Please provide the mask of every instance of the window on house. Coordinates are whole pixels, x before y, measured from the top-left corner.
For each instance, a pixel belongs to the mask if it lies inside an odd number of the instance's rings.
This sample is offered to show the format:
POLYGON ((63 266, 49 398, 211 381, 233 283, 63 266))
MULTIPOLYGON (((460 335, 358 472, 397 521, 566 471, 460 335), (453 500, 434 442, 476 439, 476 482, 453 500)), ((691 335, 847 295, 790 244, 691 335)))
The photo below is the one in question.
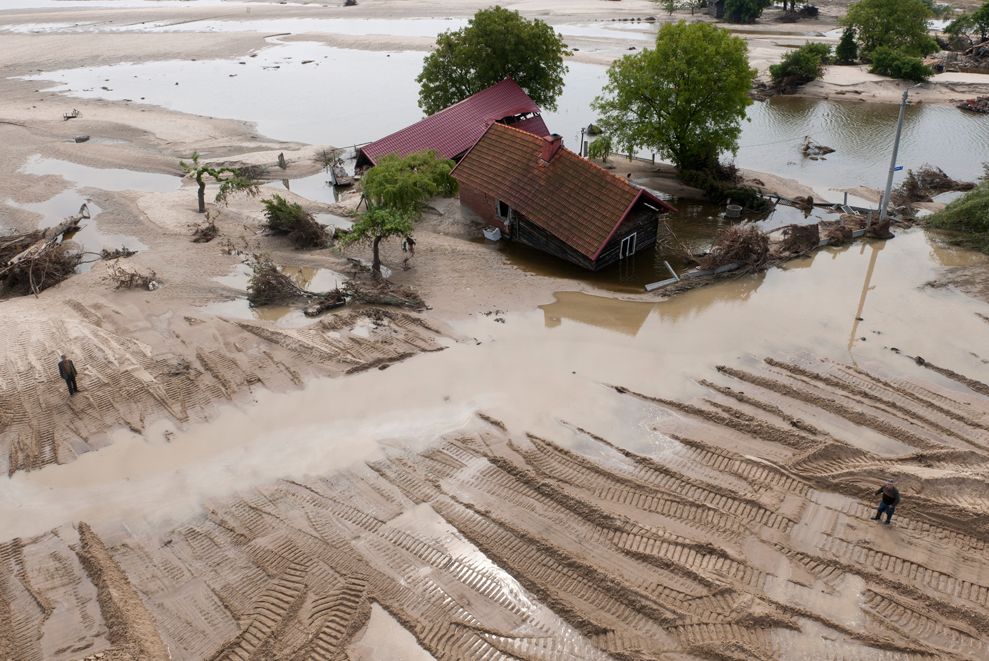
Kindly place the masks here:
POLYGON ((510 220, 511 210, 510 206, 506 203, 499 200, 496 204, 496 213, 499 218, 503 220, 510 220))

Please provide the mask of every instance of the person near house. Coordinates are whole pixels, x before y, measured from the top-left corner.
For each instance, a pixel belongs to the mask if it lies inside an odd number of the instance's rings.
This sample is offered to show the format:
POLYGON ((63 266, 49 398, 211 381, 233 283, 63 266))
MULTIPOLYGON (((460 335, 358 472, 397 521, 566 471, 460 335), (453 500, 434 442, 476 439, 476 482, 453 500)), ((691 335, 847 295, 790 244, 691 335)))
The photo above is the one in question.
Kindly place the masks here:
POLYGON ((880 520, 881 515, 885 512, 886 516, 885 524, 889 525, 896 507, 900 501, 900 495, 898 489, 891 480, 883 485, 876 491, 876 495, 882 494, 882 500, 879 505, 873 520, 880 520))
POLYGON ((60 377, 66 382, 70 396, 75 395, 78 391, 78 387, 76 383, 77 372, 72 360, 68 359, 66 355, 63 354, 58 365, 60 377))

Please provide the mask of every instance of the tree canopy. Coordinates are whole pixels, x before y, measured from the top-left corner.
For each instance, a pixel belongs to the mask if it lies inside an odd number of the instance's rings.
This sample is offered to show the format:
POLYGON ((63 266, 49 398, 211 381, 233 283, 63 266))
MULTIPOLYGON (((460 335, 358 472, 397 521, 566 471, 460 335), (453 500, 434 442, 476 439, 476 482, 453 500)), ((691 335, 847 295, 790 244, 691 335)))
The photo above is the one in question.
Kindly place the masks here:
POLYGON ((931 9, 921 0, 860 0, 851 6, 843 20, 845 25, 854 28, 858 39, 861 55, 868 59, 876 48, 884 46, 911 56, 924 56, 937 50, 937 43, 928 33, 927 23, 931 16, 931 9))
POLYGON ((955 19, 946 27, 945 31, 950 34, 956 35, 973 36, 977 36, 979 41, 985 41, 989 36, 989 0, 988 0, 983 5, 972 13, 964 14, 955 19))
POLYGON ((734 23, 753 23, 760 17, 764 9, 768 7, 772 4, 771 0, 726 0, 724 17, 726 21, 734 23))
POLYGON ((372 248, 372 273, 377 277, 381 278, 380 241, 397 236, 408 236, 413 230, 415 221, 419 218, 423 204, 434 196, 452 196, 457 191, 457 182, 450 174, 454 166, 454 161, 439 159, 434 151, 426 150, 403 157, 394 154, 381 158, 377 165, 365 173, 362 179, 363 193, 368 203, 368 210, 360 216, 348 233, 341 240, 342 246, 357 243, 369 243, 372 248))
POLYGON ((671 160, 680 169, 712 169, 722 151, 735 152, 747 106, 751 103, 749 93, 756 71, 749 66, 745 42, 727 31, 705 23, 680 22, 664 24, 658 34, 655 48, 626 56, 612 64, 608 72, 609 81, 593 105, 600 114, 602 125, 622 151, 648 148, 671 160))
POLYGON ((371 207, 382 207, 409 214, 417 214, 422 204, 430 198, 439 195, 449 196, 457 191, 457 182, 449 175, 455 164, 450 160, 439 159, 435 151, 426 150, 403 157, 393 154, 383 157, 376 166, 367 171, 362 178, 363 192, 371 207))
POLYGON ((423 69, 416 80, 420 85, 419 106, 428 114, 433 114, 478 92, 510 76, 541 107, 551 110, 556 109, 556 100, 563 91, 566 68, 564 57, 571 54, 562 39, 551 26, 540 20, 527 20, 517 12, 497 6, 477 12, 465 28, 440 34, 437 38, 436 49, 425 58, 423 69))

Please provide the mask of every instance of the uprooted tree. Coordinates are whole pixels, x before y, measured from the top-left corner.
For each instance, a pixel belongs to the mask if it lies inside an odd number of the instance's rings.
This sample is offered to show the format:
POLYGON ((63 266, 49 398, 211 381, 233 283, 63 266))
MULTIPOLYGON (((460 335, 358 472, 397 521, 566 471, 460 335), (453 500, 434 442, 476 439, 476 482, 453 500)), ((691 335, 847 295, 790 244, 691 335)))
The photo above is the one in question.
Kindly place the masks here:
POLYGON ((271 199, 261 200, 265 209, 266 227, 271 232, 287 236, 297 248, 318 248, 326 245, 327 237, 325 229, 315 219, 312 214, 305 210, 300 204, 288 201, 276 193, 271 199))
POLYGON ((69 277, 80 263, 83 255, 62 243, 64 236, 77 230, 81 221, 90 217, 88 207, 84 204, 76 215, 67 218, 56 226, 23 234, 0 236, 0 296, 36 294, 59 283, 69 277))
POLYGON ((376 279, 381 279, 380 243, 386 239, 399 236, 408 236, 412 231, 426 201, 434 196, 451 196, 457 191, 457 183, 450 174, 454 165, 453 161, 440 159, 434 151, 426 150, 403 157, 390 155, 383 158, 362 177, 363 194, 369 208, 360 216, 351 229, 341 240, 341 244, 368 243, 372 246, 372 274, 376 279))
POLYGON ((212 166, 201 162, 199 153, 194 151, 189 162, 180 161, 180 166, 185 174, 193 176, 197 182, 198 213, 206 213, 205 193, 207 184, 207 177, 219 183, 219 189, 215 198, 216 203, 226 203, 229 196, 235 192, 242 191, 251 196, 256 196, 260 190, 257 168, 249 167, 212 166))

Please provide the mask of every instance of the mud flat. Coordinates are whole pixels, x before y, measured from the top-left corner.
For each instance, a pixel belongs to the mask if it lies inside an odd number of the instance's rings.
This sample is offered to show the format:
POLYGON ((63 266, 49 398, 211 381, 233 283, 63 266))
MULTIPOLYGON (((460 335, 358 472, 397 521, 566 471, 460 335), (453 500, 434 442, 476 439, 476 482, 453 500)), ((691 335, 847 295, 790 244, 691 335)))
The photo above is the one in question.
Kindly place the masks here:
MULTIPOLYGON (((0 301, 0 602, 0 659, 605 658, 838 659, 986 658, 989 620, 985 478, 989 475, 989 357, 982 356, 989 305, 955 288, 989 282, 981 261, 910 231, 885 244, 859 243, 662 302, 630 293, 621 273, 611 285, 631 301, 603 295, 603 283, 541 268, 479 241, 453 201, 437 201, 417 230, 418 250, 410 271, 395 269, 394 280, 420 290, 433 309, 421 314, 356 306, 307 324, 281 309, 251 310, 244 305, 244 257, 262 250, 303 279, 346 273, 349 253, 301 252, 261 232, 259 202, 237 196, 218 216, 221 240, 190 244, 196 191, 178 178, 178 161, 197 150, 212 159, 273 165, 281 153, 288 162, 268 186, 339 223, 350 205, 323 185, 311 125, 294 135, 265 104, 221 104, 204 93, 221 88, 227 102, 247 77, 304 88, 318 117, 327 94, 316 82, 330 67, 301 62, 308 47, 329 52, 400 69, 421 56, 435 3, 369 0, 352 9, 250 4, 252 19, 305 21, 292 29, 325 30, 346 11, 392 32, 397 17, 412 34, 305 34, 273 47, 264 30, 222 31, 216 21, 248 21, 243 4, 104 1, 70 12, 53 0, 40 11, 5 12, 2 59, 13 77, 91 66, 78 97, 70 98, 23 77, 0 80, 0 198, 4 230, 43 226, 89 199, 96 213, 80 240, 93 250, 127 240, 140 251, 129 262, 162 277, 159 291, 112 291, 99 264, 35 298, 0 301), (879 482, 896 478, 905 497, 890 528, 868 520, 879 482), (54 367, 63 350, 74 356, 83 392, 68 399, 54 367), (166 105, 178 89, 204 95, 200 106, 166 105), (180 32, 179 7, 190 24, 205 21, 214 33, 180 32), (154 69, 161 74, 153 85, 127 78, 154 69), (61 120, 76 105, 83 116, 61 120)), ((656 11, 653 2, 543 1, 519 7, 560 21, 583 45, 574 73, 601 75, 601 64, 654 29, 641 24, 617 29, 600 19, 656 11)), ((808 105, 800 100, 765 118, 748 148, 767 155, 802 137, 809 116, 825 126, 849 112, 847 104, 808 105)), ((848 158, 799 168, 812 185, 836 186, 833 169, 873 171, 860 152, 880 153, 886 145, 847 135, 848 158)), ((924 122, 941 123, 937 111, 919 113, 905 136, 905 150, 931 145, 924 122)), ((459 21, 484 3, 464 0, 441 7, 459 21)), ((346 106, 335 129, 359 126, 361 109, 346 106)), ((575 85, 575 109, 595 91, 591 76, 575 85)), ((775 25, 756 38, 804 40, 775 25)), ((401 264, 397 245, 387 245, 385 264, 401 264)), ((584 119, 560 113, 563 126, 576 128, 584 119)), ((881 126, 889 113, 862 108, 881 126)), ((319 142, 344 140, 327 129, 319 142)), ((966 147, 986 145, 980 132, 966 147)))

